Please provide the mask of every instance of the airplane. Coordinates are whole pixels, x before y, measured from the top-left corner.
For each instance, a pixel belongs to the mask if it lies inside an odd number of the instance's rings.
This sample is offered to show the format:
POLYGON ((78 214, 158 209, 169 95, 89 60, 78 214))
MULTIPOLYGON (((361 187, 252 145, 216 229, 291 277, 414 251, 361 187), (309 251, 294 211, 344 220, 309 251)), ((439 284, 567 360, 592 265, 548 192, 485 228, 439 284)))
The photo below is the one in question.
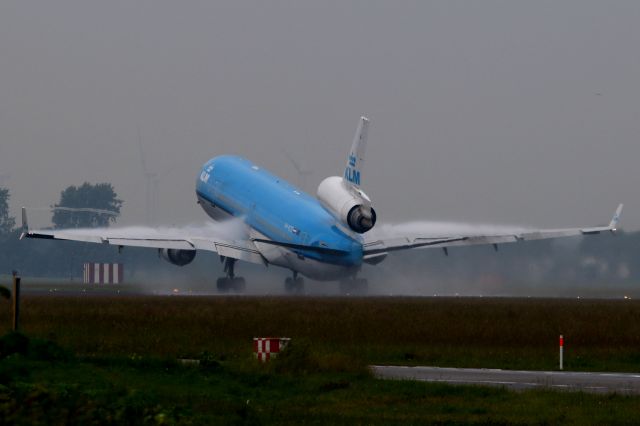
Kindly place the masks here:
POLYGON ((524 232, 492 233, 485 235, 455 233, 438 235, 398 235, 388 238, 371 237, 368 233, 376 224, 377 214, 370 199, 362 189, 364 180, 363 169, 369 124, 367 117, 361 117, 352 144, 342 176, 331 176, 321 181, 315 198, 245 158, 228 155, 214 157, 203 165, 196 179, 195 191, 197 202, 211 219, 223 223, 231 217, 241 221, 245 231, 242 239, 230 239, 223 236, 158 231, 144 235, 128 233, 126 229, 108 228, 61 230, 30 230, 26 210, 22 208, 22 238, 36 238, 79 241, 113 245, 121 249, 126 246, 157 248, 161 257, 174 265, 183 266, 192 262, 198 251, 216 252, 224 264, 225 276, 218 278, 216 285, 219 292, 244 291, 245 279, 235 275, 235 265, 238 260, 267 266, 272 265, 289 269, 293 274, 284 281, 287 293, 302 293, 304 285, 302 276, 321 281, 339 281, 343 293, 365 293, 368 284, 366 280, 357 276, 364 264, 377 265, 391 253, 410 249, 441 248, 447 254, 450 247, 473 245, 492 245, 496 250, 499 244, 543 239, 596 234, 616 231, 623 205, 619 205, 609 225, 583 228, 528 230, 524 232))

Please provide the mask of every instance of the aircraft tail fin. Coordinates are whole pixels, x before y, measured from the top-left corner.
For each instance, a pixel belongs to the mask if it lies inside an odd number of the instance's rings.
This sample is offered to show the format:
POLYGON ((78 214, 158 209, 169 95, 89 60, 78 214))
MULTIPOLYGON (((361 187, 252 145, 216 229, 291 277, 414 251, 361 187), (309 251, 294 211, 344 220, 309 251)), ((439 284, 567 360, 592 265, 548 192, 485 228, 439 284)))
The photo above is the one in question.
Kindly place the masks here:
POLYGON ((615 212, 609 225, 609 229, 615 230, 620 220, 621 213, 623 208, 623 204, 619 204, 619 205, 615 212))
POLYGON ((364 116, 360 118, 358 126, 347 161, 347 163, 344 174, 345 181, 356 187, 359 187, 361 183, 362 170, 364 162, 364 156, 366 148, 369 122, 369 120, 364 116))

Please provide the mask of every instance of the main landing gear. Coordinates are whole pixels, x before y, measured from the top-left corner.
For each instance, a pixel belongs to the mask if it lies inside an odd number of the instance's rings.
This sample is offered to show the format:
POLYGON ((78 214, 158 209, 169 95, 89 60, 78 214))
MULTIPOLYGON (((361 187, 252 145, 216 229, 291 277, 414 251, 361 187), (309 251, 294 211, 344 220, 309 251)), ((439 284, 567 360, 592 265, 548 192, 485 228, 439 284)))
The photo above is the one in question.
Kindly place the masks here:
POLYGON ((367 279, 363 278, 354 278, 348 279, 344 279, 339 282, 340 288, 340 293, 344 295, 366 295, 368 292, 368 283, 367 279))
POLYGON ((234 269, 236 259, 230 258, 225 258, 221 259, 224 263, 224 271, 227 275, 226 277, 222 277, 217 279, 217 288, 220 293, 225 293, 231 291, 235 292, 240 293, 244 292, 246 284, 244 278, 235 276, 234 269))
POLYGON ((293 270, 293 277, 287 277, 285 280, 285 289, 286 293, 291 294, 300 294, 304 292, 304 280, 302 277, 298 277, 298 272, 293 270))

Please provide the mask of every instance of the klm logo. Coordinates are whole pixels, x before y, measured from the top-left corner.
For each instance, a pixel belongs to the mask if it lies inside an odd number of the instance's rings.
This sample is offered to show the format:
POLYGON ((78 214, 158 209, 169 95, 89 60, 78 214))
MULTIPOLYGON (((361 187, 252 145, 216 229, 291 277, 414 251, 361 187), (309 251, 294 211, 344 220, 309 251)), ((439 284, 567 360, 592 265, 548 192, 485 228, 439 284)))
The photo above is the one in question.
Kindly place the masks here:
POLYGON ((349 164, 351 167, 355 167, 357 161, 357 157, 355 155, 351 154, 349 157, 349 164))
POLYGON ((360 185, 360 172, 357 170, 350 167, 345 168, 345 174, 344 176, 346 180, 356 185, 360 185))
POLYGON ((294 226, 287 223, 284 224, 285 229, 292 233, 296 235, 298 235, 300 234, 300 230, 294 226))

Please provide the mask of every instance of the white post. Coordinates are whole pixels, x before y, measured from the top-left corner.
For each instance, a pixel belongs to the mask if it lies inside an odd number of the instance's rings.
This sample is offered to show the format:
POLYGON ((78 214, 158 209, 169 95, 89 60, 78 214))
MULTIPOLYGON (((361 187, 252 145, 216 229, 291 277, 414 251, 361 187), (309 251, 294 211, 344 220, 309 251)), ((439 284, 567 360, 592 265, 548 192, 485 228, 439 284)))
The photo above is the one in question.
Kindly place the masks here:
POLYGON ((563 370, 563 350, 564 342, 563 335, 560 335, 559 342, 559 369, 562 370, 563 370))

